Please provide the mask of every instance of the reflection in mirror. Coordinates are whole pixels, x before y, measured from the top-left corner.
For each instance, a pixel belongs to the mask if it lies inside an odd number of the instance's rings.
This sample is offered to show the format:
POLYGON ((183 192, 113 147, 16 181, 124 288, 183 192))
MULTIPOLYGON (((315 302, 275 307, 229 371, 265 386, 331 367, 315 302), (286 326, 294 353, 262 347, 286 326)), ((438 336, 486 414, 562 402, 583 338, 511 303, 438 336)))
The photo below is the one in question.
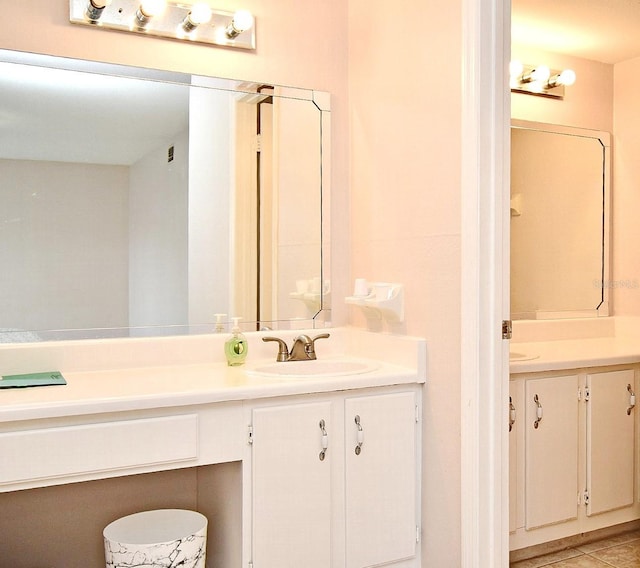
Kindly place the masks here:
POLYGON ((609 272, 608 262, 610 149, 608 133, 522 121, 513 121, 511 136, 511 309, 512 319, 546 319, 608 315, 607 279, 609 272))
POLYGON ((56 339, 212 332, 216 314, 242 317, 244 329, 312 327, 314 318, 327 304, 329 274, 322 262, 322 172, 327 160, 328 104, 324 93, 0 51, 0 200, 0 259, 4 268, 0 277, 0 342, 56 339))

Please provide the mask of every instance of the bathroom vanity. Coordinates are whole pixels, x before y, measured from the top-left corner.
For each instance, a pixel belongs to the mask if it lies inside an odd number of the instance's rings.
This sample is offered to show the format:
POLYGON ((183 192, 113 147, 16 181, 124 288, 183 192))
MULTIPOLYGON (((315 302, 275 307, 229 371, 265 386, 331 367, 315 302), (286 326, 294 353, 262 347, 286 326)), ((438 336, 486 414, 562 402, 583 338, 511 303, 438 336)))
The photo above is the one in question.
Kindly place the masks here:
MULTIPOLYGON (((323 326, 325 310, 331 306, 331 274, 329 258, 331 102, 329 92, 99 63, 0 50, 0 82, 3 86, 3 113, 17 117, 4 131, 6 151, 1 156, 5 216, 13 225, 1 246, 8 265, 16 266, 1 283, 0 376, 60 370, 67 385, 0 391, 0 497, 38 494, 25 507, 0 501, 5 521, 0 556, 6 565, 99 566, 102 521, 94 517, 76 534, 68 517, 88 518, 87 500, 65 517, 55 509, 90 485, 96 508, 106 483, 196 470, 197 490, 194 506, 225 515, 211 515, 209 543, 213 549, 234 548, 209 563, 226 568, 313 567, 420 566, 421 388, 427 374, 424 341, 334 328, 318 348, 318 364, 291 374, 292 362, 276 363, 275 345, 263 345, 261 332, 250 332, 247 364, 233 369, 226 365, 223 348, 228 333, 212 334, 214 313, 241 316, 244 325, 290 341, 302 332, 285 329, 323 326), (97 543, 80 561, 48 549, 73 548, 75 557, 87 538, 97 543), (43 487, 54 492, 48 517, 40 510, 43 487), (40 556, 28 555, 34 541, 51 540, 40 556), (34 528, 46 518, 54 528, 46 535, 34 528)), ((168 490, 160 484, 145 508, 166 507, 181 488, 178 481, 168 490)), ((126 501, 113 515, 128 514, 126 501)), ((311 337, 328 330, 306 330, 311 337)))
POLYGON ((510 549, 515 550, 640 519, 637 475, 638 453, 638 412, 636 398, 640 368, 640 343, 634 337, 614 334, 612 321, 612 334, 607 336, 545 341, 535 341, 512 344, 509 422, 510 468, 510 549))
POLYGON ((638 287, 634 280, 611 280, 610 260, 612 153, 610 132, 513 119, 511 127, 511 263, 511 312, 514 334, 511 345, 509 394, 510 498, 510 549, 517 550, 602 529, 623 531, 625 524, 640 519, 638 496, 638 411, 635 406, 640 366, 640 341, 637 318, 613 317, 610 312, 611 289, 638 287), (546 168, 537 169, 530 166, 543 160, 546 168))
MULTIPOLYGON (((246 366, 229 368, 223 361, 222 343, 227 335, 13 345, 0 345, 0 362, 4 374, 57 368, 65 375, 68 385, 0 390, 0 493, 213 464, 237 462, 241 495, 242 566, 254 568, 292 566, 319 567, 420 566, 421 392, 426 370, 425 342, 413 338, 385 336, 348 329, 331 329, 331 338, 318 347, 318 361, 335 362, 293 375, 279 372, 290 363, 275 363, 274 345, 262 344, 262 333, 249 333, 250 354, 246 366)), ((299 332, 278 332, 288 343, 299 332)), ((225 527, 213 527, 211 531, 224 534, 225 527)))

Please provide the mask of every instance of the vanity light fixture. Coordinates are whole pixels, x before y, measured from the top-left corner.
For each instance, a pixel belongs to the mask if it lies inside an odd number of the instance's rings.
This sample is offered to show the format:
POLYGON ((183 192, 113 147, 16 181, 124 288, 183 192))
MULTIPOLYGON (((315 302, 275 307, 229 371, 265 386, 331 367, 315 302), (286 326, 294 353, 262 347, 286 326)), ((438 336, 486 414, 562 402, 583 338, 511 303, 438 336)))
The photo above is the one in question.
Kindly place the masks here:
POLYGON ((70 8, 70 23, 87 25, 108 30, 114 30, 213 45, 252 50, 256 49, 255 17, 247 10, 232 12, 212 9, 208 2, 203 0, 193 4, 186 4, 178 0, 96 0, 69 0, 70 8))
POLYGON ((576 75, 574 71, 570 69, 566 69, 562 71, 552 70, 545 66, 541 65, 535 66, 529 65, 525 65, 517 61, 510 62, 510 87, 512 92, 516 92, 563 99, 565 92, 564 86, 569 86, 574 84, 576 79, 576 75))

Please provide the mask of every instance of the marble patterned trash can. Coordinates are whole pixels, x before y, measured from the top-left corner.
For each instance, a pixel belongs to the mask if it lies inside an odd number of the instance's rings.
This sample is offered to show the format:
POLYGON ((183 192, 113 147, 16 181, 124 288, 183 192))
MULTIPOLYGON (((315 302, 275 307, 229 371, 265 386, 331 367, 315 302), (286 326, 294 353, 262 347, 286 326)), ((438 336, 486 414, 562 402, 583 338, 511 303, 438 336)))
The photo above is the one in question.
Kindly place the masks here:
POLYGON ((113 521, 103 531, 105 550, 106 568, 205 568, 207 521, 206 517, 194 511, 175 509, 161 509, 132 514, 113 521))

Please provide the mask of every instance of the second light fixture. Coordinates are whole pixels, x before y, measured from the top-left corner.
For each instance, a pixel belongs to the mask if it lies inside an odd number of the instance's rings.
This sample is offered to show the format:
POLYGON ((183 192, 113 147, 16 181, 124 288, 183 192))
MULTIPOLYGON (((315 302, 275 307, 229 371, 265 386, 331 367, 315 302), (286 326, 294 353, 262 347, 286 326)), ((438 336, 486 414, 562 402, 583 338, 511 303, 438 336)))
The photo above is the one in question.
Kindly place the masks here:
POLYGON ((548 67, 543 65, 525 65, 517 61, 510 62, 510 87, 512 91, 517 92, 544 96, 556 98, 563 98, 565 93, 564 87, 569 86, 574 84, 576 80, 576 75, 574 71, 570 69, 560 70, 552 70, 548 67))

